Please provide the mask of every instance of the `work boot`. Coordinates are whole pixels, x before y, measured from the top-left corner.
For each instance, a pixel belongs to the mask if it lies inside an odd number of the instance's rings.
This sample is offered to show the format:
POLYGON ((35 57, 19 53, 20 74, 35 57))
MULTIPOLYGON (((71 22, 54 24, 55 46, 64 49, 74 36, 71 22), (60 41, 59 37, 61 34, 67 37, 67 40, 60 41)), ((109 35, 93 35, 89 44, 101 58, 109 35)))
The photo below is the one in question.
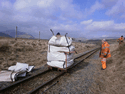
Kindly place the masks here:
POLYGON ((106 70, 102 68, 101 68, 101 70, 106 70))

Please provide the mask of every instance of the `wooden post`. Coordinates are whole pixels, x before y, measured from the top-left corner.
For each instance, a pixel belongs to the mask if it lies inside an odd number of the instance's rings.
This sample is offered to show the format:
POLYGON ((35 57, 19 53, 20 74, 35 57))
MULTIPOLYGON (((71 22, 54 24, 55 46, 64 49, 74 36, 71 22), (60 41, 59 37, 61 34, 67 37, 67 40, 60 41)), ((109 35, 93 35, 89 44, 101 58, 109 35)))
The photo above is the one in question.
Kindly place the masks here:
POLYGON ((15 40, 17 40, 17 25, 16 28, 15 40))
POLYGON ((40 30, 39 32, 39 42, 40 40, 40 30))
POLYGON ((65 53, 66 57, 66 70, 67 68, 67 53, 65 53))

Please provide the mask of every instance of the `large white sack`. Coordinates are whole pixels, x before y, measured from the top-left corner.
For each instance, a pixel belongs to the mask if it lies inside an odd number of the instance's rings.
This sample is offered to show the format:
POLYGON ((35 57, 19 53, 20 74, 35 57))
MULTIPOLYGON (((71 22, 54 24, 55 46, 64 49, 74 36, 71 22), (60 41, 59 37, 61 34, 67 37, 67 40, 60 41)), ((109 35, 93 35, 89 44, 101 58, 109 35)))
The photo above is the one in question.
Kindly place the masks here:
POLYGON ((16 66, 15 64, 14 66, 10 66, 8 69, 8 70, 13 71, 15 70, 16 66))
POLYGON ((66 37, 64 36, 63 36, 59 38, 55 37, 57 36, 51 36, 53 37, 49 40, 49 44, 54 45, 64 46, 68 46, 72 44, 72 38, 68 38, 68 36, 66 41, 66 37), (68 40, 68 44, 67 42, 68 40))
MULTIPOLYGON (((62 68, 66 68, 66 63, 59 61, 51 61, 46 63, 49 64, 47 65, 54 67, 62 68)), ((74 62, 73 59, 69 61, 67 61, 67 67, 71 66, 74 62)))
POLYGON ((35 66, 30 66, 29 65, 28 70, 27 72, 31 72, 34 67, 35 66))
POLYGON ((56 52, 60 51, 69 52, 69 49, 71 50, 70 51, 74 51, 75 47, 73 46, 68 47, 70 48, 67 47, 59 47, 51 45, 48 45, 48 51, 51 52, 56 52))
POLYGON ((28 69, 28 64, 24 63, 21 63, 17 62, 16 66, 15 71, 27 71, 28 69))
POLYGON ((17 77, 16 72, 12 73, 12 71, 0 71, 0 81, 5 81, 10 82, 15 81, 16 76, 15 78, 16 75, 17 77))
POLYGON ((26 76, 26 72, 27 72, 33 71, 31 70, 35 67, 33 66, 28 66, 28 70, 25 72, 21 73, 18 74, 18 77, 25 77, 26 76))
POLYGON ((18 77, 25 77, 26 76, 26 72, 18 74, 18 77))
MULTIPOLYGON (((50 61, 65 61, 66 59, 66 55, 64 53, 56 52, 48 52, 47 55, 47 60, 50 61)), ((72 59, 74 54, 73 53, 69 55, 67 55, 67 60, 71 60, 72 59)))
MULTIPOLYGON (((11 65, 8 69, 8 70, 13 71, 16 69, 16 65, 12 66, 11 65)), ((31 72, 34 67, 35 66, 28 66, 28 68, 27 72, 31 72)))

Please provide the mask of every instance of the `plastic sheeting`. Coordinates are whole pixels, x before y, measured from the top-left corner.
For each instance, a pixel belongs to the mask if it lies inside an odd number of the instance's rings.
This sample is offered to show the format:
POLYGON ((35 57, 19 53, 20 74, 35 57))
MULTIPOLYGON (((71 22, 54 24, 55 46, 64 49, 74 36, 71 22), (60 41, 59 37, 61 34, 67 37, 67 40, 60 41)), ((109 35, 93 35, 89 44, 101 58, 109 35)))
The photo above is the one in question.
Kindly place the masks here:
POLYGON ((72 38, 68 38, 68 37, 63 36, 59 38, 55 37, 57 36, 51 36, 53 37, 49 40, 49 44, 54 45, 67 46, 71 45, 72 43, 72 38), (67 40, 65 39, 67 38, 67 40), (68 44, 67 42, 68 40, 68 44))

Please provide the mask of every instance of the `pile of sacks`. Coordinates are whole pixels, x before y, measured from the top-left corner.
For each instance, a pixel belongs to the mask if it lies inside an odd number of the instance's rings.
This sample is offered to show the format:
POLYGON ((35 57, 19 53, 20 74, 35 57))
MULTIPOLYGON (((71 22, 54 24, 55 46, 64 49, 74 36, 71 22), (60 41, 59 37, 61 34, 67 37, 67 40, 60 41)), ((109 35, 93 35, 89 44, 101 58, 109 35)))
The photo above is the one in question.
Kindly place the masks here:
POLYGON ((68 67, 72 65, 74 63, 73 56, 74 54, 73 53, 67 54, 64 53, 67 52, 65 53, 72 52, 76 49, 74 48, 76 47, 72 46, 72 39, 64 36, 56 37, 57 36, 52 36, 52 37, 49 41, 48 46, 47 61, 48 59, 47 65, 54 67, 61 68, 66 68, 66 66, 68 67))
POLYGON ((17 64, 13 66, 11 66, 7 69, 9 70, 6 70, 0 71, 0 82, 3 81, 11 82, 14 81, 19 77, 26 77, 26 73, 31 72, 34 67, 35 66, 29 66, 28 64, 24 63, 17 62, 17 64))

